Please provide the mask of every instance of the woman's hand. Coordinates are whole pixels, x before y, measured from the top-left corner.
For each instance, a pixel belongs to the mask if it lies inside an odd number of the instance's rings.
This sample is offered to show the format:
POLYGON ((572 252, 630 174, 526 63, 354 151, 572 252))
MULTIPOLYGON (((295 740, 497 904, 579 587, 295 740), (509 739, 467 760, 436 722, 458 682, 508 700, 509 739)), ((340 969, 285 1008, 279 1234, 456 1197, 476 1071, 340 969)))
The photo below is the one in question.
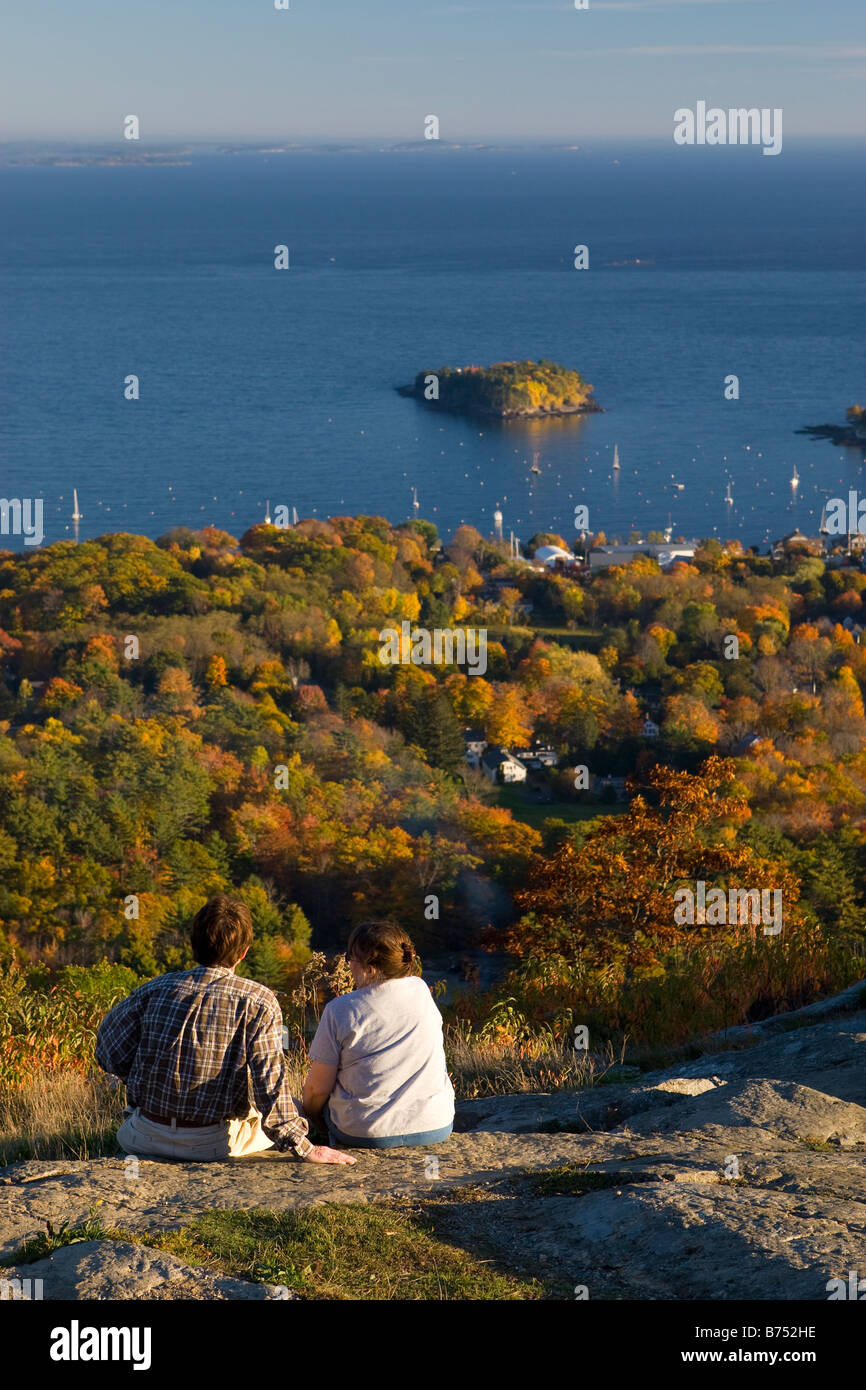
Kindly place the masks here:
POLYGON ((306 1156, 304 1161, 316 1163, 354 1165, 357 1160, 349 1154, 326 1146, 314 1146, 306 1156))

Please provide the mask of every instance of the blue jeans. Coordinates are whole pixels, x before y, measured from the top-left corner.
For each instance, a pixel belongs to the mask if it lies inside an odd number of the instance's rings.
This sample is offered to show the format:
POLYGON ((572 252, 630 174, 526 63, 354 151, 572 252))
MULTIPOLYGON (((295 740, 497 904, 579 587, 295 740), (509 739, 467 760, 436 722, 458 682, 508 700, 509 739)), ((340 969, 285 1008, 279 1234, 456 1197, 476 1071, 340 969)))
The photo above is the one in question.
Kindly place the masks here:
POLYGON ((451 1135, 453 1127, 453 1121, 440 1129, 410 1134, 363 1138, 347 1135, 336 1127, 331 1118, 329 1108, 326 1102, 323 1113, 323 1118, 327 1127, 331 1146, 339 1144, 345 1147, 383 1149, 406 1146, 426 1146, 442 1142, 451 1135))

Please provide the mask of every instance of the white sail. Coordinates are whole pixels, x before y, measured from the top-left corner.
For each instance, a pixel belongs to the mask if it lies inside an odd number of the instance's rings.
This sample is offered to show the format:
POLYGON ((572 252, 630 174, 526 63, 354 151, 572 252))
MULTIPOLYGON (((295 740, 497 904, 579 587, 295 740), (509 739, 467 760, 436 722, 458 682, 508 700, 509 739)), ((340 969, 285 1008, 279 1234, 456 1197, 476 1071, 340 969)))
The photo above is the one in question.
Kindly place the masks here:
POLYGON ((619 445, 615 444, 614 457, 612 466, 614 470, 620 470, 621 466, 619 458, 618 450, 618 446, 619 445))
POLYGON ((73 509, 72 520, 76 522, 82 519, 82 514, 80 514, 77 493, 77 491, 74 487, 73 492, 74 505, 73 509))

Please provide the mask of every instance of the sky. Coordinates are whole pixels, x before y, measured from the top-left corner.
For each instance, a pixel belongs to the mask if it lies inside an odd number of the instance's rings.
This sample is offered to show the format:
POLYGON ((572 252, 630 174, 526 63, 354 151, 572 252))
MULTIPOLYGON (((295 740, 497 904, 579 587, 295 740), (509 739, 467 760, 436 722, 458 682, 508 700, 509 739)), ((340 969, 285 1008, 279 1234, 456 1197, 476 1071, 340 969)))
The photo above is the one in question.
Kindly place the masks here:
POLYGON ((866 136, 866 0, 590 0, 586 11, 567 0, 290 0, 291 9, 278 11, 269 0, 0 0, 0 141, 116 141, 128 113, 140 117, 142 143, 197 140, 308 142, 320 140, 401 141, 423 138, 425 116, 438 116, 442 141, 549 139, 577 143, 606 136, 672 137, 674 110, 704 100, 710 105, 783 108, 785 136, 866 136))

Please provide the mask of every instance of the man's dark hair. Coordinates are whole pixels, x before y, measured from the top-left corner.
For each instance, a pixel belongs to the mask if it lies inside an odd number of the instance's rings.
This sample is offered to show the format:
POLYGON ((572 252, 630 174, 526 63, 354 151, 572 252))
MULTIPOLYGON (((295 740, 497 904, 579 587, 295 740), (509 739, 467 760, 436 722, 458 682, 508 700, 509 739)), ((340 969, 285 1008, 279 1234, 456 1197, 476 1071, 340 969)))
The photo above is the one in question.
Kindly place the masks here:
POLYGON ((219 894, 211 898, 196 915, 191 925, 191 944, 194 957, 199 964, 205 966, 234 966, 252 943, 253 935, 252 919, 248 907, 241 901, 219 894))

